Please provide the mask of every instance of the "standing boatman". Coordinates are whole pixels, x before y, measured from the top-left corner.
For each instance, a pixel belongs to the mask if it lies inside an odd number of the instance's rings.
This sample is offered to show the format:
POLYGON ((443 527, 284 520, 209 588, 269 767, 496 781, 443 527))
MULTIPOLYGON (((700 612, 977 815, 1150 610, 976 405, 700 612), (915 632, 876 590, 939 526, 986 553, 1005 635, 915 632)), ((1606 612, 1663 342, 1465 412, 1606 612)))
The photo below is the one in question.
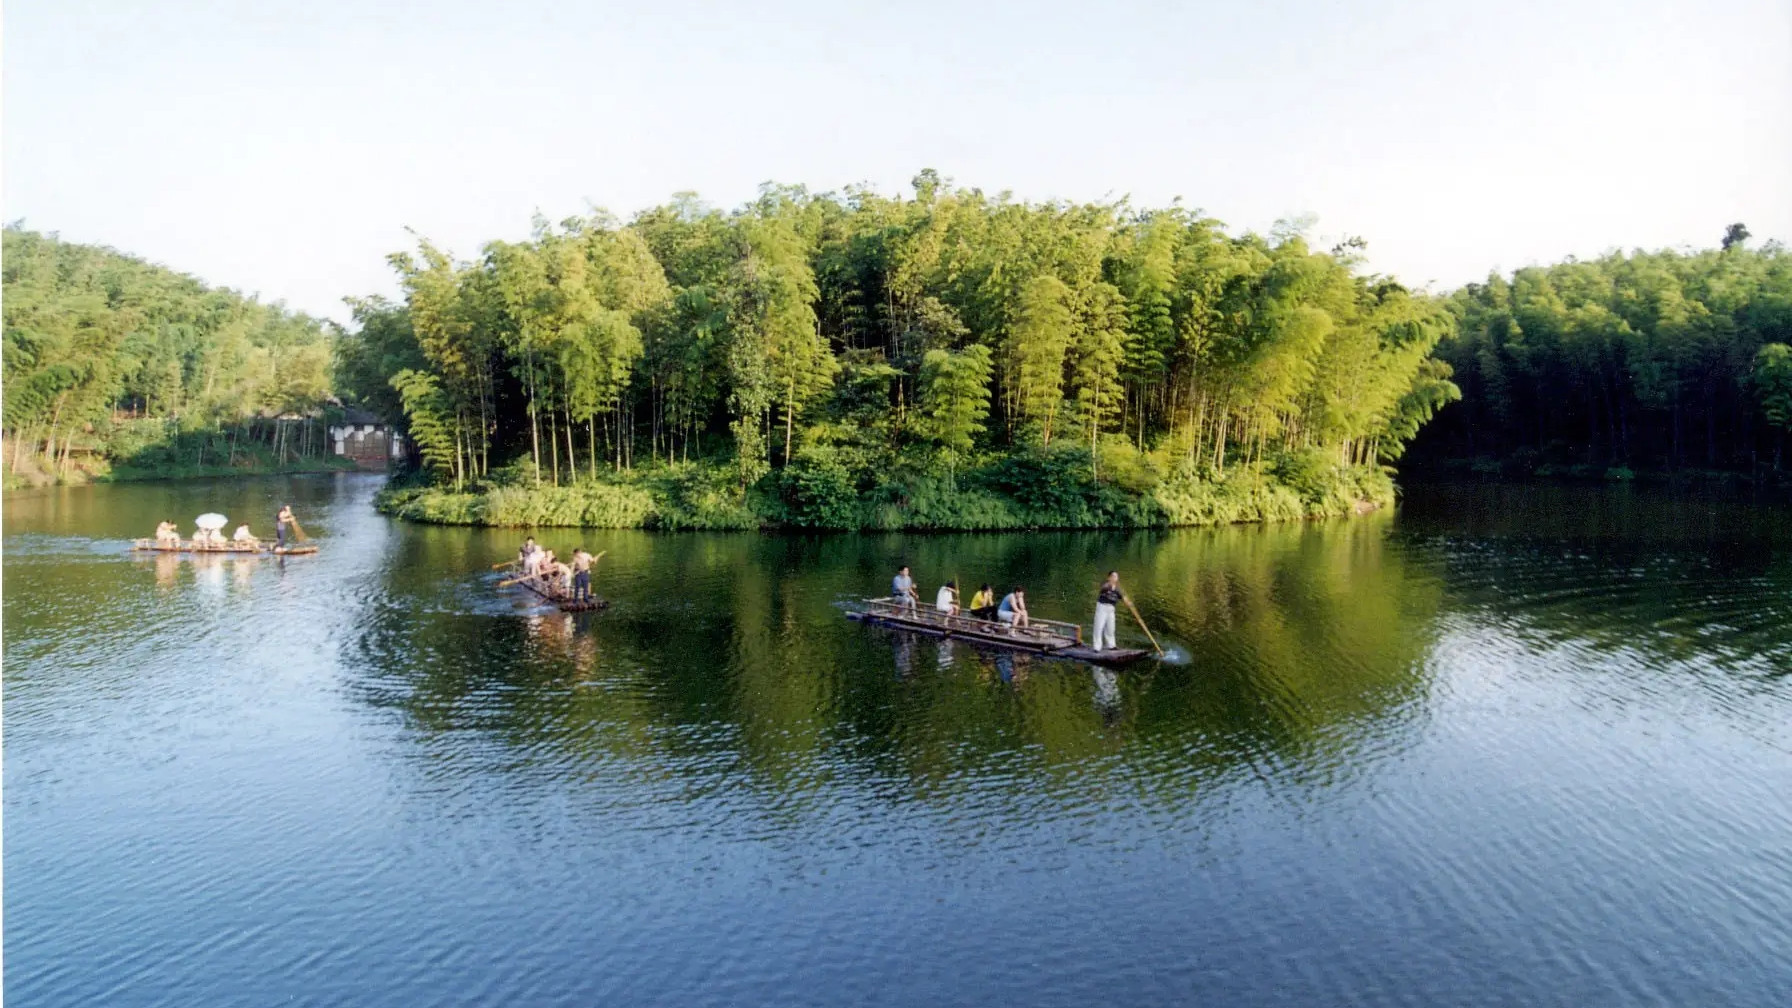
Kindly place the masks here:
POLYGON ((289 504, 282 504, 276 515, 275 521, 276 537, 276 549, 284 549, 287 544, 288 526, 295 520, 289 504))
POLYGON ((1119 576, 1117 571, 1110 571, 1098 591, 1092 633, 1094 650, 1099 651, 1116 648, 1116 606, 1125 598, 1119 587, 1119 576))
POLYGON ((594 558, 582 545, 575 549, 572 555, 572 596, 574 601, 588 601, 591 597, 590 585, 591 581, 591 569, 594 558))

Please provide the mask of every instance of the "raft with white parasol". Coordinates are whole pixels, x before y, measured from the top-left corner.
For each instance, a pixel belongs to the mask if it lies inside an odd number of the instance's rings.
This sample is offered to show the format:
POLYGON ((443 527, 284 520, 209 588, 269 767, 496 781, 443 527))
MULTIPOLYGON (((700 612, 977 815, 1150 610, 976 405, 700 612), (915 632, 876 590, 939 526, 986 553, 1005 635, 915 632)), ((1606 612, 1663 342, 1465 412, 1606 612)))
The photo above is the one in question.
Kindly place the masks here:
POLYGON ((257 539, 244 541, 225 539, 218 533, 228 522, 227 516, 212 511, 196 517, 194 524, 202 533, 210 533, 210 537, 186 540, 176 539, 142 538, 133 541, 132 552, 145 552, 191 554, 213 554, 247 556, 288 555, 303 555, 316 553, 319 549, 315 544, 307 542, 287 547, 271 546, 257 539))

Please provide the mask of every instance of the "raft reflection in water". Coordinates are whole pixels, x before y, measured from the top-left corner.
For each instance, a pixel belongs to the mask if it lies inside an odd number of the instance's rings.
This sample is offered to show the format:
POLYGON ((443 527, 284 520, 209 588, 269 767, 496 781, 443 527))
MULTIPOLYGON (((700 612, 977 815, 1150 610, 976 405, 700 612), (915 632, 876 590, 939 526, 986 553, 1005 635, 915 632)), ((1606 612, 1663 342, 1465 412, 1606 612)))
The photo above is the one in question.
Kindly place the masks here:
MULTIPOLYGON (((753 772, 839 773, 860 763, 868 774, 889 758, 925 779, 1006 751, 1042 765, 1135 747, 1223 760, 1269 747, 1297 760, 1358 734, 1334 726, 1404 713, 1405 701, 1422 689, 1420 657, 1431 640, 1441 591, 1433 573, 1385 546, 1385 521, 1372 515, 1347 525, 1148 534, 1057 534, 919 537, 652 536, 631 531, 603 537, 614 561, 609 590, 637 603, 584 624, 553 614, 516 621, 469 620, 427 608, 402 619, 381 610, 366 615, 363 649, 416 656, 380 673, 404 678, 371 694, 428 709, 431 727, 492 731, 508 745, 572 745, 591 756, 626 737, 630 753, 695 730, 736 751, 753 772), (1090 570, 1127 569, 1129 589, 1162 633, 1197 656, 1183 667, 1148 662, 1116 677, 1081 664, 864 627, 841 619, 842 607, 864 583, 863 572, 892 569, 891 556, 911 557, 917 569, 941 569, 955 562, 1012 583, 1027 583, 1036 611, 1075 613, 1087 608, 1090 570), (604 682, 572 704, 547 703, 528 687, 583 680, 604 682), (1212 738, 1236 739, 1241 746, 1215 750, 1212 738)), ((415 581, 416 556, 390 577, 415 581)), ((418 530, 420 541, 449 536, 440 530, 418 530)))

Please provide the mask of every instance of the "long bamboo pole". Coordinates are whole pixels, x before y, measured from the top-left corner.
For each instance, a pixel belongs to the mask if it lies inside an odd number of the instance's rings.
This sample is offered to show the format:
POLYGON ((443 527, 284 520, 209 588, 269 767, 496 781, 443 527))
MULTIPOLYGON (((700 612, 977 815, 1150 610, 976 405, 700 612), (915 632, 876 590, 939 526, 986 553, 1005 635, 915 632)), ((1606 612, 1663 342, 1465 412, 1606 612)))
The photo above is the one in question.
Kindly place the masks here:
POLYGON ((1129 596, 1122 593, 1122 597, 1135 619, 1139 624, 1152 644, 1158 656, 1161 657, 1165 654, 1129 596))

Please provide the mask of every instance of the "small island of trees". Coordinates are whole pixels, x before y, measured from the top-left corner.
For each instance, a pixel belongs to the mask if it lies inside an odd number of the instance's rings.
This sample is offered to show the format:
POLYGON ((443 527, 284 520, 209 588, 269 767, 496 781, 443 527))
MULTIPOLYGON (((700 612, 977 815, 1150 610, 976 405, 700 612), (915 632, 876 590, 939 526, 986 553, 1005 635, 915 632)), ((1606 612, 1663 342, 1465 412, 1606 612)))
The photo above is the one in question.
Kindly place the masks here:
POLYGON ((754 203, 725 213, 685 195, 623 223, 605 214, 537 224, 529 241, 489 243, 476 261, 459 261, 427 242, 391 258, 405 291, 402 305, 371 298, 354 303, 358 330, 339 344, 339 383, 346 393, 406 419, 433 483, 388 493, 384 506, 405 517, 448 522, 696 527, 955 528, 1146 526, 1335 515, 1392 501, 1387 464, 1458 390, 1433 349, 1457 325, 1450 302, 1362 272, 1355 245, 1316 251, 1297 226, 1231 237, 1217 220, 1179 207, 1140 211, 1124 203, 1026 203, 948 185, 930 171, 915 179, 913 199, 768 186, 754 203))

